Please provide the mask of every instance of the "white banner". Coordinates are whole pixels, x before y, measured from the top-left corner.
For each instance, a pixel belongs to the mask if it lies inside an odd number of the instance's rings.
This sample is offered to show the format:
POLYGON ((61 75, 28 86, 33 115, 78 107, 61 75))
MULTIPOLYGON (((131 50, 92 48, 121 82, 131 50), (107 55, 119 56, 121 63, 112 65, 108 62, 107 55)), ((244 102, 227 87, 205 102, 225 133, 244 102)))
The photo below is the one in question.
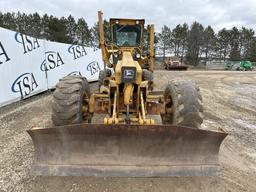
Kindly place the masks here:
POLYGON ((101 54, 99 50, 95 51, 91 48, 75 45, 52 42, 46 41, 46 47, 45 58, 41 65, 40 69, 42 72, 47 71, 48 88, 51 88, 55 86, 59 79, 65 76, 73 74, 81 75, 86 77, 90 81, 98 81, 98 74, 101 69, 103 69, 103 64, 100 59, 101 58, 101 54))
POLYGON ((46 78, 45 74, 38 70, 40 66, 40 60, 44 59, 44 41, 33 38, 25 35, 1 28, 0 29, 0 106, 5 105, 14 101, 25 98, 40 92, 47 90, 46 78))
POLYGON ((73 74, 85 76, 90 81, 94 81, 98 80, 98 74, 100 69, 103 69, 103 62, 102 62, 100 50, 96 50, 86 47, 53 42, 42 40, 27 36, 23 34, 12 31, 2 28, 0 28, 0 107, 21 99, 26 98, 38 93, 54 87, 60 78, 64 77, 64 76, 73 74))

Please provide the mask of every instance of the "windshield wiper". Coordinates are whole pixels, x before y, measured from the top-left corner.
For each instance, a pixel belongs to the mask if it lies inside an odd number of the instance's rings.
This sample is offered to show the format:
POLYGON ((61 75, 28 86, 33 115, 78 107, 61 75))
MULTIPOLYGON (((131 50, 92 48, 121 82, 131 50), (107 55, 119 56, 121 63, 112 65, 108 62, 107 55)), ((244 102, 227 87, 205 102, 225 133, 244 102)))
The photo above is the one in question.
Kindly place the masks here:
POLYGON ((123 29, 123 28, 127 26, 127 24, 119 28, 116 32, 118 32, 123 29))

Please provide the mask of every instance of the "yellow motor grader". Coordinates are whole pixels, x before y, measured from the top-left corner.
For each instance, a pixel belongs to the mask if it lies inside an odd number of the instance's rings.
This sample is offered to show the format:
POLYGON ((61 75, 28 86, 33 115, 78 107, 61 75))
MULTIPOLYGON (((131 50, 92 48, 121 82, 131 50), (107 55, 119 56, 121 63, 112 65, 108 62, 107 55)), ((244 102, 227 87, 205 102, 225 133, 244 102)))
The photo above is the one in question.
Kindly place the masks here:
POLYGON ((202 99, 199 89, 193 82, 182 80, 173 80, 168 83, 164 91, 154 91, 153 80, 154 56, 154 26, 150 25, 147 30, 150 41, 149 50, 145 50, 144 39, 144 19, 122 19, 116 18, 110 19, 111 43, 105 43, 102 12, 99 12, 99 42, 105 67, 99 74, 99 91, 91 94, 89 84, 84 76, 68 76, 60 79, 53 94, 52 113, 53 128, 41 128, 35 127, 27 131, 33 139, 35 151, 35 158, 32 170, 33 174, 40 175, 75 176, 122 177, 159 177, 182 176, 201 176, 218 175, 220 168, 218 162, 219 147, 227 134, 220 131, 210 131, 200 129, 203 119, 203 112, 202 99), (93 119, 100 114, 101 118, 93 119), (155 118, 161 119, 160 123, 155 118))
POLYGON ((176 70, 181 71, 188 70, 188 66, 184 65, 180 60, 179 57, 167 57, 164 61, 164 68, 167 70, 176 70))

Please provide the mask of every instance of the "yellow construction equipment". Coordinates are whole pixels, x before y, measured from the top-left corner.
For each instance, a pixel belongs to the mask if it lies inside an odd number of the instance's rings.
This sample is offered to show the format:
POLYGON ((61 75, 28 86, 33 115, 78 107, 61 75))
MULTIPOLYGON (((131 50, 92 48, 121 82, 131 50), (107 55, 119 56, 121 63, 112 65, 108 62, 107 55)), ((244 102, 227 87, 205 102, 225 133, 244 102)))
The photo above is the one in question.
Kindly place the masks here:
POLYGON ((184 65, 181 61, 179 57, 166 57, 164 61, 164 68, 167 70, 176 70, 180 71, 187 70, 188 68, 188 66, 184 65))
POLYGON ((106 44, 103 25, 102 12, 98 12, 99 24, 99 42, 105 67, 99 74, 99 93, 91 93, 86 77, 76 76, 68 76, 61 79, 57 85, 53 95, 52 112, 52 121, 55 126, 51 128, 33 128, 28 131, 33 140, 35 151, 35 158, 32 171, 37 175, 81 176, 118 177, 153 177, 218 175, 220 171, 218 160, 219 147, 227 134, 221 131, 210 131, 200 129, 203 119, 202 99, 199 88, 192 81, 178 80, 173 80, 168 83, 164 91, 153 91, 154 49, 154 25, 149 25, 147 30, 150 41, 149 50, 145 50, 144 37, 144 19, 122 19, 116 18, 110 19, 111 43, 106 44))

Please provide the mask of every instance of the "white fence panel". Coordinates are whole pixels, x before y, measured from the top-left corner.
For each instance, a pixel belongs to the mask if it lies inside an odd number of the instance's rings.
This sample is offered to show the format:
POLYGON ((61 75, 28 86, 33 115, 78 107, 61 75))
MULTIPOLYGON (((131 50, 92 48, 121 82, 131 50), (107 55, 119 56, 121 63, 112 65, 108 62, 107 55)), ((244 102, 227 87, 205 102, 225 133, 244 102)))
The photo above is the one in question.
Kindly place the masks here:
POLYGON ((209 70, 224 70, 225 66, 225 61, 221 60, 213 60, 211 61, 207 61, 206 64, 206 69, 209 70))
POLYGON ((48 88, 51 88, 55 86, 59 79, 65 76, 73 74, 81 75, 86 77, 90 81, 94 81, 98 80, 98 74, 101 69, 103 69, 103 64, 101 60, 100 50, 93 51, 93 48, 90 48, 77 45, 73 45, 46 41, 46 47, 45 58, 41 65, 41 71, 43 72, 47 71, 48 88))
POLYGON ((98 75, 100 70, 103 69, 103 64, 100 50, 95 50, 91 48, 75 45, 66 44, 37 39, 29 36, 2 28, 0 28, 0 107, 21 99, 26 98, 38 93, 54 87, 60 78, 64 77, 64 76, 73 74, 85 76, 90 81, 94 81, 98 80, 98 75))
POLYGON ((46 78, 45 73, 40 73, 40 61, 44 59, 44 41, 31 37, 12 31, 0 28, 0 106, 22 99, 43 91, 47 90, 46 78))

